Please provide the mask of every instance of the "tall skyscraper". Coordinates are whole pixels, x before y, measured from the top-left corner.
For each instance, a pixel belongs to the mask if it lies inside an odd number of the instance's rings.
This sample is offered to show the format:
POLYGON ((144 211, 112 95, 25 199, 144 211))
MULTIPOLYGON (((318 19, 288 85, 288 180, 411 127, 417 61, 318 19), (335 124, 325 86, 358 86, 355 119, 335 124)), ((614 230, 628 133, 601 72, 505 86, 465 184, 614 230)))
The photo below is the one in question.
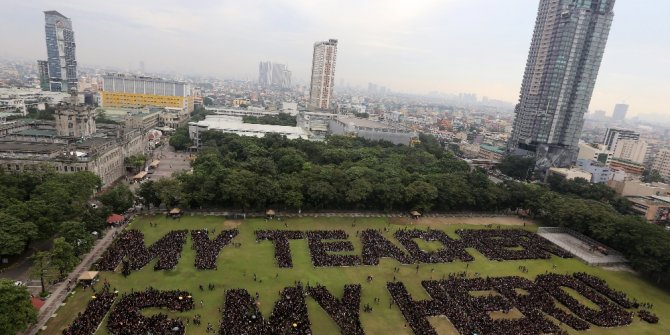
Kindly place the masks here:
POLYGON ((45 26, 47 53, 48 71, 50 79, 49 87, 51 91, 56 91, 67 92, 77 89, 77 65, 75 53, 74 31, 73 33, 71 20, 56 11, 45 11, 45 26))
POLYGON ((314 43, 313 60, 311 78, 310 91, 309 108, 319 110, 329 109, 332 97, 332 92, 334 84, 335 69, 336 63, 337 47, 338 39, 330 39, 327 41, 318 42, 314 43))
POLYGON ((576 159, 579 137, 582 131, 584 115, 587 111, 604 51, 613 17, 614 0, 540 0, 532 41, 522 83, 519 102, 516 107, 512 134, 508 143, 508 151, 513 154, 525 154, 534 153, 538 159, 537 167, 543 170, 552 166, 566 167, 572 164, 576 159))
POLYGON ((270 88, 289 89, 291 86, 291 71, 289 71, 287 66, 283 64, 273 63, 268 61, 266 62, 260 62, 259 67, 259 84, 264 88, 270 88))
POLYGON ((50 83, 48 67, 48 62, 44 60, 38 60, 37 62, 38 66, 38 70, 40 83, 40 88, 44 91, 50 91, 50 83))
POLYGON ((616 104, 614 108, 612 119, 615 121, 622 121, 625 119, 627 111, 628 111, 629 105, 625 104, 616 104))

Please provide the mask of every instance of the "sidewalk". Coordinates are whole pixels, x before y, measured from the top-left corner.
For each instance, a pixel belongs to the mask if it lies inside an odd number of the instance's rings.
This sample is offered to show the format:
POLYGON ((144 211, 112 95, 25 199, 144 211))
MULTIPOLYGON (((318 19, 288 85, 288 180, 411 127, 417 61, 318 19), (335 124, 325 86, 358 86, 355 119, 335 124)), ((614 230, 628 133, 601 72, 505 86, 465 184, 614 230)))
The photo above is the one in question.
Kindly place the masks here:
POLYGON ((103 238, 98 240, 91 250, 84 258, 80 264, 76 267, 74 271, 70 273, 66 279, 52 287, 50 295, 41 309, 38 315, 38 322, 30 327, 22 334, 27 335, 34 335, 42 328, 61 305, 67 296, 69 292, 66 287, 68 282, 77 283, 78 278, 83 272, 88 270, 92 265, 109 246, 113 240, 115 232, 119 232, 124 228, 123 226, 109 229, 103 238))

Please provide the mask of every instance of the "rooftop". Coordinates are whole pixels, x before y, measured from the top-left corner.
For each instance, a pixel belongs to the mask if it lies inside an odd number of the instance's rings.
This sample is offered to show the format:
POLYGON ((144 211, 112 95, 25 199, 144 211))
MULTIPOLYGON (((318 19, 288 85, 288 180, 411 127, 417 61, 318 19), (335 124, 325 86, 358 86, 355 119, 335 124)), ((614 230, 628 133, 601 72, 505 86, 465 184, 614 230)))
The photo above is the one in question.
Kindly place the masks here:
POLYGON ((480 145, 481 150, 482 149, 500 154, 504 154, 505 152, 505 150, 499 147, 485 144, 480 145))
POLYGON ((63 144, 46 143, 38 142, 26 142, 6 141, 4 142, 0 142, 0 152, 13 152, 36 153, 52 153, 63 149, 63 144))
POLYGON ((15 135, 27 136, 44 137, 57 137, 58 135, 56 130, 54 129, 43 129, 29 128, 31 129, 26 129, 15 133, 15 135))

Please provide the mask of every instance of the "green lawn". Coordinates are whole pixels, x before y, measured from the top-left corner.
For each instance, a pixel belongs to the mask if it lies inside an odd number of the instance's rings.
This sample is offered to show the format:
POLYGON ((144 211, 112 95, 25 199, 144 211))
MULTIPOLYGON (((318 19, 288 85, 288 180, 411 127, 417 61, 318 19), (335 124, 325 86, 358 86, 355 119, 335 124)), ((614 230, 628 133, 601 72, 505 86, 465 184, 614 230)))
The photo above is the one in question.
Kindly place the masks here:
MULTIPOLYGON (((361 312, 361 321, 367 334, 412 334, 397 306, 389 308, 390 296, 384 284, 395 276, 403 282, 415 300, 430 298, 420 285, 421 280, 439 279, 445 274, 464 271, 467 264, 459 261, 446 264, 420 265, 418 272, 415 265, 401 265, 393 259, 382 259, 379 266, 368 266, 328 268, 312 268, 306 240, 294 240, 290 241, 294 268, 282 269, 275 264, 273 244, 268 240, 256 244, 254 231, 261 229, 284 229, 284 221, 246 220, 239 226, 240 234, 232 241, 243 244, 239 249, 227 245, 218 256, 218 270, 200 271, 193 266, 195 253, 191 248, 190 234, 177 267, 170 271, 153 271, 153 263, 125 278, 119 273, 103 272, 100 277, 108 280, 119 291, 141 290, 150 286, 162 290, 181 289, 191 291, 196 302, 196 309, 183 313, 167 313, 172 316, 191 317, 196 314, 202 314, 203 325, 198 327, 192 325, 187 327, 187 334, 205 334, 206 323, 210 322, 218 329, 220 316, 217 309, 223 306, 225 288, 244 288, 252 295, 258 292, 261 298, 261 310, 265 316, 269 315, 281 289, 298 281, 324 284, 335 296, 341 296, 345 284, 361 283, 363 287, 361 305, 370 304, 374 309, 372 313, 361 312), (214 291, 206 290, 209 283, 217 285, 214 291), (371 283, 365 282, 368 275, 375 276, 371 283), (400 266, 400 273, 394 273, 392 268, 400 266), (378 305, 373 302, 374 298, 382 299, 378 305), (204 293, 199 290, 198 285, 206 287, 204 293), (252 280, 255 273, 259 281, 252 280), (205 307, 200 307, 201 299, 205 307)), ((593 327, 588 334, 651 334, 670 334, 670 294, 627 272, 613 272, 588 266, 576 259, 563 259, 555 257, 549 260, 491 262, 472 248, 467 250, 477 259, 469 265, 468 272, 494 276, 517 275, 534 279, 536 275, 547 272, 568 273, 584 271, 604 279, 614 288, 625 292, 641 301, 654 303, 653 311, 662 319, 657 325, 649 325, 635 317, 631 326, 609 329, 593 327), (518 269, 519 265, 527 266, 529 273, 521 273, 518 269), (558 270, 551 270, 554 264, 558 270)), ((200 229, 204 228, 229 229, 234 223, 219 217, 185 217, 178 221, 159 216, 138 218, 131 224, 131 228, 143 230, 147 246, 173 229, 200 229), (158 223, 158 227, 150 227, 149 222, 158 223)), ((357 229, 389 227, 389 220, 382 218, 358 219, 352 228, 353 218, 305 218, 285 221, 294 230, 341 229, 347 230, 359 256, 361 248, 360 240, 355 236, 357 229)), ((85 307, 92 292, 79 289, 57 313, 57 317, 51 319, 44 334, 59 334, 85 307)), ((309 316, 314 334, 340 334, 337 326, 312 298, 307 300, 309 316)), ((440 334, 455 334, 454 329, 446 318, 435 317, 430 320, 440 334)), ((446 225, 440 228, 456 239, 455 230, 462 228, 473 229, 486 227, 469 225, 446 225)), ((402 226, 390 225, 392 231, 382 234, 390 240, 400 246, 392 236, 394 230, 402 226)), ((440 245, 433 242, 420 244, 421 248, 434 250, 440 245)), ((96 334, 108 334, 104 323, 96 334)), ((535 230, 533 226, 515 228, 535 230)), ((481 224, 488 224, 484 217, 481 224)))

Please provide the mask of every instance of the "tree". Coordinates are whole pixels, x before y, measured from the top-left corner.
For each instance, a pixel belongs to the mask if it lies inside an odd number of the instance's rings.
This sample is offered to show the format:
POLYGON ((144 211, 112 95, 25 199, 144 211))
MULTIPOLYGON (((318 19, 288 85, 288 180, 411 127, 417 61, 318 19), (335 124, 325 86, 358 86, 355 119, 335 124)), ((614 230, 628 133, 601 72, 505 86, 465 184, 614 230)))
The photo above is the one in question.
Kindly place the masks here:
POLYGON ((87 229, 84 223, 75 221, 66 221, 61 224, 59 234, 69 245, 73 247, 74 253, 76 255, 82 255, 90 250, 93 244, 93 238, 91 233, 87 229))
POLYGON ((517 179, 524 180, 531 176, 532 170, 535 165, 535 159, 530 157, 523 157, 510 155, 503 158, 503 159, 498 166, 498 169, 504 174, 510 177, 517 179))
POLYGON ((174 207, 180 204, 183 197, 182 194, 182 186, 180 181, 176 179, 162 179, 154 183, 160 203, 164 204, 167 207, 174 207))
POLYGON ((118 213, 122 213, 132 207, 134 200, 134 196, 126 184, 119 184, 98 197, 98 200, 103 204, 111 208, 113 212, 118 213))
POLYGON ((408 185, 405 190, 407 199, 412 209, 425 211, 430 209, 433 205, 433 201, 437 198, 438 194, 437 188, 430 184, 426 182, 422 181, 415 181, 408 185))
POLYGON ((0 335, 14 335, 25 330, 28 325, 37 322, 37 312, 33 306, 30 299, 30 295, 26 288, 22 286, 16 286, 13 281, 6 279, 0 279, 0 335))
POLYGON ((646 170, 643 174, 643 181, 647 183, 660 182, 664 182, 664 178, 661 175, 658 170, 654 169, 652 170, 646 170))
POLYGON ((136 155, 134 155, 127 157, 123 160, 127 167, 128 166, 132 167, 134 171, 138 171, 143 168, 147 161, 147 156, 140 154, 136 155))
POLYGON ((141 197, 141 201, 143 205, 148 207, 149 209, 152 205, 156 207, 160 206, 161 202, 156 185, 154 181, 150 180, 140 185, 137 195, 141 197))
POLYGON ((51 254, 52 265, 58 270, 61 278, 63 278, 65 274, 73 270, 78 263, 78 259, 75 254, 75 250, 73 246, 69 243, 63 237, 55 238, 53 248, 51 254))
POLYGON ((33 278, 39 278, 41 285, 41 293, 44 294, 46 293, 46 281, 52 277, 51 270, 52 272, 53 268, 51 257, 52 256, 51 252, 45 251, 39 251, 32 256, 33 264, 30 275, 33 278))
POLYGON ((184 150, 188 148, 193 144, 189 136, 188 129, 187 127, 179 127, 175 132, 169 139, 169 144, 175 148, 175 150, 184 150))
POLYGON ((13 216, 0 212, 0 255, 18 255, 24 251, 29 241, 38 235, 37 226, 30 222, 23 222, 13 216))

